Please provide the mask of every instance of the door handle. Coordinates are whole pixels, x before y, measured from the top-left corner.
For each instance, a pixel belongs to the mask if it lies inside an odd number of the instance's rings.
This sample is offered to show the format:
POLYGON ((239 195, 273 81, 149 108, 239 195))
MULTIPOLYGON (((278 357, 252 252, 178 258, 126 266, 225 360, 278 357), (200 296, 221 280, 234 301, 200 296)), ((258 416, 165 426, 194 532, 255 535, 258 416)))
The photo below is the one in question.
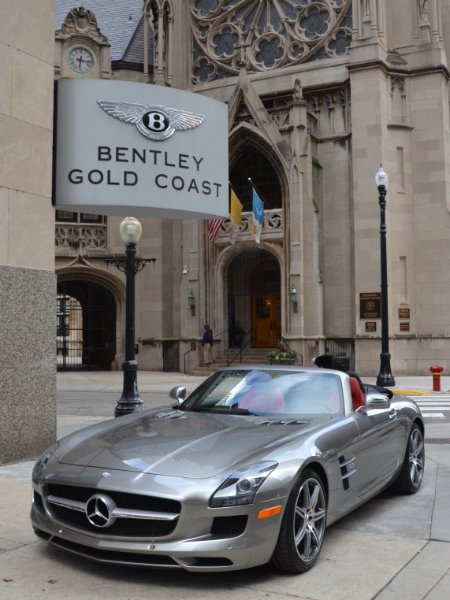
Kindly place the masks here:
POLYGON ((389 418, 392 419, 396 418, 398 413, 397 414, 397 409, 391 409, 389 413, 389 418))

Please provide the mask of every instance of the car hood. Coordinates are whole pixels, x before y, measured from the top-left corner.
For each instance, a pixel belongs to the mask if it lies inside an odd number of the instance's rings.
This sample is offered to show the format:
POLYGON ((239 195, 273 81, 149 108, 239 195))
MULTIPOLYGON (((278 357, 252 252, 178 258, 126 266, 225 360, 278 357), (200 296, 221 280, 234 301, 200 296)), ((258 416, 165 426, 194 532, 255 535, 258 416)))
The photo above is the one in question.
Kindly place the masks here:
POLYGON ((262 417, 221 415, 210 413, 197 413, 170 410, 142 413, 138 418, 120 417, 113 424, 105 425, 105 431, 98 433, 60 455, 59 462, 65 464, 131 471, 171 476, 179 476, 191 478, 207 478, 218 474, 246 459, 251 461, 254 454, 277 446, 316 428, 319 424, 294 422, 284 423, 262 417))

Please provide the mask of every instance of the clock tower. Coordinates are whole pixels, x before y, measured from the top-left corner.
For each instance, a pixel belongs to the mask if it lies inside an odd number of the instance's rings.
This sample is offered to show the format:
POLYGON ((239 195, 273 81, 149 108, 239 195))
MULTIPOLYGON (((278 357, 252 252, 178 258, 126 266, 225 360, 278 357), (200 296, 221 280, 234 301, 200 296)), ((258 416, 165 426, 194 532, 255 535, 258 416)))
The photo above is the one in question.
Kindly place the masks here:
POLYGON ((107 38, 101 33, 94 14, 89 10, 83 7, 73 9, 68 13, 60 30, 56 32, 56 44, 55 71, 56 77, 88 77, 105 79, 111 77, 111 64, 110 45, 107 38))

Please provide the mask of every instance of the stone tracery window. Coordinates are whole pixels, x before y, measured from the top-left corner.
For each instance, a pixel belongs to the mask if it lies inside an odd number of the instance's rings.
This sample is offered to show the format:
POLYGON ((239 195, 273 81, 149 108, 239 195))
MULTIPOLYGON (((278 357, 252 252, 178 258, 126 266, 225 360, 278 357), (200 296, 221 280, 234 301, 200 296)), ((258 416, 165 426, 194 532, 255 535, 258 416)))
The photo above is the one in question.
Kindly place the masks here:
POLYGON ((264 71, 314 60, 342 56, 348 53, 351 39, 351 0, 190 0, 193 38, 193 79, 195 84, 237 74, 242 65, 249 71, 264 71))

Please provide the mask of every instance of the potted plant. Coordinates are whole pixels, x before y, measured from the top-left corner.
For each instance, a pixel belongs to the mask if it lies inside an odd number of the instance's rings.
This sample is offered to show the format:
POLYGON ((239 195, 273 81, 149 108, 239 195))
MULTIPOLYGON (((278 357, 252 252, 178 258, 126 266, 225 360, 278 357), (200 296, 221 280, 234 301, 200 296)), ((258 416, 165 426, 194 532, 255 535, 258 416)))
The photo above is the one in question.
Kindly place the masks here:
POLYGON ((266 354, 270 364, 287 364, 292 365, 297 361, 298 357, 298 353, 294 350, 290 349, 286 351, 271 351, 266 354))

